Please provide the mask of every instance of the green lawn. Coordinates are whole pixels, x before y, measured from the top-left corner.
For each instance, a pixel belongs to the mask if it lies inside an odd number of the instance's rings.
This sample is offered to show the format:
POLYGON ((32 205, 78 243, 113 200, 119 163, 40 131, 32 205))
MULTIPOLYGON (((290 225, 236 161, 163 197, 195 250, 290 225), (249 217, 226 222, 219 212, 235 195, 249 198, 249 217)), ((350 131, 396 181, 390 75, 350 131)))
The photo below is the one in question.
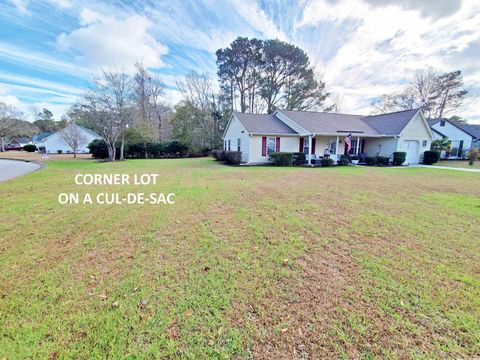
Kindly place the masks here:
POLYGON ((438 166, 453 167, 465 168, 474 169, 480 169, 480 161, 476 161, 473 165, 469 165, 469 161, 467 160, 445 160, 441 161, 438 161, 440 162, 433 164, 438 166))
POLYGON ((141 160, 112 163, 85 161, 50 161, 47 168, 0 185, 0 359, 209 358, 421 358, 473 358, 480 355, 480 174, 423 168, 386 169, 361 167, 320 168, 228 167, 207 159, 183 159, 179 160, 141 160), (58 205, 59 192, 176 192, 175 205, 58 205), (158 186, 104 186, 90 187, 74 185, 74 175, 78 173, 160 173, 158 186))

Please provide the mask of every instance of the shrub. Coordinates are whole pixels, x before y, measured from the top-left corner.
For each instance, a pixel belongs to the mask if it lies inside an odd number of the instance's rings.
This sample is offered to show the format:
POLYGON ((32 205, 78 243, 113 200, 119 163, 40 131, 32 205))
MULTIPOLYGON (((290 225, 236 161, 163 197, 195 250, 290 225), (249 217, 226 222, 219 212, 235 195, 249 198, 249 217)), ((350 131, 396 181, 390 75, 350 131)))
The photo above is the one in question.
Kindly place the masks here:
POLYGON ((225 162, 228 164, 232 165, 236 165, 240 164, 241 160, 241 154, 243 154, 239 151, 224 151, 225 162))
POLYGON ((350 160, 346 156, 342 155, 340 159, 338 160, 337 164, 341 166, 349 165, 350 164, 350 160))
POLYGON ((440 152, 436 151, 429 150, 424 152, 423 163, 427 165, 431 165, 439 161, 440 157, 440 152))
POLYGON ((479 155, 479 149, 477 148, 473 148, 472 150, 468 152, 467 156, 469 160, 469 165, 473 165, 476 160, 477 162, 479 155))
POLYGON ((273 162, 274 165, 279 166, 291 166, 293 163, 294 158, 294 154, 293 153, 283 152, 277 152, 270 154, 270 158, 273 162))
POLYGON ((104 140, 94 140, 88 145, 89 151, 92 155, 93 158, 100 159, 104 159, 108 158, 108 149, 106 144, 104 140))
POLYGON ((306 157, 305 153, 301 152, 297 152, 293 153, 293 165, 304 165, 306 161, 306 157))
POLYGON ((62 154, 63 151, 59 149, 60 150, 57 150, 58 155, 59 154, 62 154))
POLYGON ((376 159, 376 164, 382 166, 390 165, 389 164, 389 157, 381 156, 377 156, 376 159))
POLYGON ((365 160, 366 165, 371 166, 373 166, 377 164, 377 157, 366 157, 365 160))
POLYGON ((35 152, 37 149, 36 145, 32 144, 28 144, 24 146, 23 145, 23 150, 29 152, 35 152))
POLYGON ((398 166, 402 165, 405 162, 406 158, 406 152, 394 152, 393 155, 393 165, 398 166))
POLYGON ((329 158, 325 159, 325 158, 320 160, 320 163, 322 167, 329 167, 334 165, 334 163, 333 159, 329 158))
POLYGON ((216 153, 216 159, 219 161, 225 161, 226 159, 225 155, 225 151, 223 150, 217 150, 216 153))

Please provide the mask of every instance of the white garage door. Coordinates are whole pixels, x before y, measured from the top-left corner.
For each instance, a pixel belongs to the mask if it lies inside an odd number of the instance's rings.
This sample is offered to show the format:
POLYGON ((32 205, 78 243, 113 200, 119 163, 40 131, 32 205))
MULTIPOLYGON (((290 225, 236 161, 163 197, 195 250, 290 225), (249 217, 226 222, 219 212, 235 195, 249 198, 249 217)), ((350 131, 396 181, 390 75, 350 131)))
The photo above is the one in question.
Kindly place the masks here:
POLYGON ((405 164, 415 164, 419 162, 419 145, 418 141, 412 140, 404 140, 402 144, 402 151, 407 153, 406 154, 406 159, 405 164))

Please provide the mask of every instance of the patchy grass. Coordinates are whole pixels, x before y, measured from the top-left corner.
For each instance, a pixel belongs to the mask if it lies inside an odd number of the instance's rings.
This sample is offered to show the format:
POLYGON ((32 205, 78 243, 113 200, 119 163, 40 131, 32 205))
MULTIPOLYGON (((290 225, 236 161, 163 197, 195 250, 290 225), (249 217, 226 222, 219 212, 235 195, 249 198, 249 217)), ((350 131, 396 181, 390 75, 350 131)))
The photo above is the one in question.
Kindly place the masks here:
POLYGON ((77 154, 76 159, 73 158, 73 154, 48 154, 48 158, 43 157, 41 153, 36 152, 16 151, 8 151, 4 152, 0 152, 0 159, 15 159, 28 161, 45 162, 49 160, 71 160, 69 161, 75 160, 93 160, 91 154, 77 154))
POLYGON ((479 174, 421 168, 391 169, 349 167, 325 169, 222 166, 208 159, 144 160, 112 163, 81 161, 49 161, 47 168, 0 185, 1 210, 0 233, 0 358, 291 358, 428 358, 445 357, 468 358, 480 355, 480 254, 479 229, 480 201, 479 174), (56 198, 60 192, 173 192, 177 194, 175 205, 59 205, 56 198), (160 173, 157 186, 76 186, 72 180, 76 173, 160 173))
POLYGON ((473 169, 480 169, 480 161, 475 161, 473 165, 469 165, 469 161, 467 160, 443 160, 433 165, 439 166, 452 167, 464 168, 473 169))

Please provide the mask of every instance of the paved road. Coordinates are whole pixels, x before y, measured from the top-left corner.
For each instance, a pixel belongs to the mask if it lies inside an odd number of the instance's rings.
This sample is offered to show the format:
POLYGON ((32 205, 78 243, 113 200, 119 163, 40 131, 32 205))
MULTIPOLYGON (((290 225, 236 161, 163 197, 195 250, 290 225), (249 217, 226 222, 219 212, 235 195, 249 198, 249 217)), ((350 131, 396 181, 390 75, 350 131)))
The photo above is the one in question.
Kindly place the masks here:
POLYGON ((14 178, 31 172, 37 170, 41 166, 35 163, 20 161, 8 160, 0 160, 0 182, 6 181, 14 178))

